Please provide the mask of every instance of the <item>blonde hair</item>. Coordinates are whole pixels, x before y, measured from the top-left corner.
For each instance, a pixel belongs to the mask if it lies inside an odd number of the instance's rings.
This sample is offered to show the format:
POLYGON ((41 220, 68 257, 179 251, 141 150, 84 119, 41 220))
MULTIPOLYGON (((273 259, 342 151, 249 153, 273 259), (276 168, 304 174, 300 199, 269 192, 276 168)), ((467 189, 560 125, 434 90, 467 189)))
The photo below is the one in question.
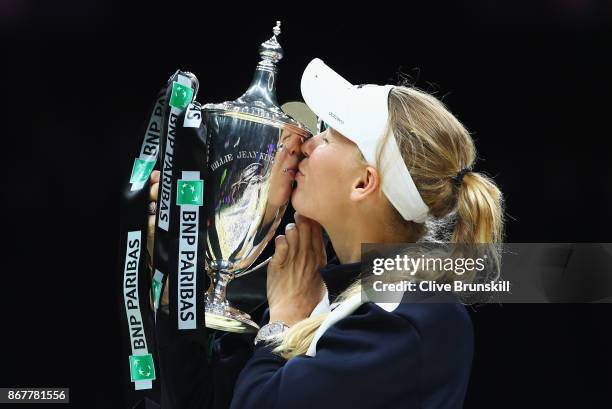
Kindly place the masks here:
MULTIPOLYGON (((413 87, 397 86, 392 89, 389 95, 389 118, 385 137, 379 148, 379 157, 382 146, 390 136, 394 135, 400 151, 420 194, 430 210, 428 220, 421 224, 404 220, 396 209, 388 203, 385 210, 388 214, 386 228, 405 237, 417 237, 421 240, 446 241, 453 243, 499 243, 503 241, 503 196, 492 179, 481 173, 470 171, 464 175, 462 183, 458 184, 452 179, 464 168, 472 169, 477 155, 473 141, 468 131, 447 109, 441 101, 429 94, 413 87)), ((275 352, 287 360, 307 352, 315 333, 329 313, 324 313, 299 322, 277 338, 275 352)), ((360 291, 360 283, 356 282, 338 296, 335 302, 341 302, 360 291)), ((384 169, 380 169, 381 177, 384 177, 384 169)))

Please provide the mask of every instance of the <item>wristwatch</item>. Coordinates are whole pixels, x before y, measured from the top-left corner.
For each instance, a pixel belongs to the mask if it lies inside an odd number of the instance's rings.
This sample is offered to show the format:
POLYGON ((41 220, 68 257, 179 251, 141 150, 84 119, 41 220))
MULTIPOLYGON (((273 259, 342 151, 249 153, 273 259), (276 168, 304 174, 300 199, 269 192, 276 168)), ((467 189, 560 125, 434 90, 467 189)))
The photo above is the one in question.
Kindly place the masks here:
POLYGON ((277 335, 285 331, 289 328, 284 322, 280 321, 274 321, 267 324, 260 328, 254 340, 255 345, 262 341, 267 342, 271 341, 277 335))

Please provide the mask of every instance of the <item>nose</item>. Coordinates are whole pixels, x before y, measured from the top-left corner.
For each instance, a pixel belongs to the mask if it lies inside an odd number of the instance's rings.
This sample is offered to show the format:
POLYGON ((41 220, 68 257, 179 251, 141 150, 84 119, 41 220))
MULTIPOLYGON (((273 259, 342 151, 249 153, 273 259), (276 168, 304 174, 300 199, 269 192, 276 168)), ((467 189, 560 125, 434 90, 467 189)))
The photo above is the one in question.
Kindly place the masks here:
POLYGON ((304 157, 309 157, 312 151, 317 145, 320 138, 319 133, 318 135, 311 137, 302 143, 300 147, 301 152, 304 157))
POLYGON ((285 140, 280 144, 279 148, 282 148, 285 152, 291 156, 298 155, 300 154, 300 137, 296 133, 285 138, 285 140))

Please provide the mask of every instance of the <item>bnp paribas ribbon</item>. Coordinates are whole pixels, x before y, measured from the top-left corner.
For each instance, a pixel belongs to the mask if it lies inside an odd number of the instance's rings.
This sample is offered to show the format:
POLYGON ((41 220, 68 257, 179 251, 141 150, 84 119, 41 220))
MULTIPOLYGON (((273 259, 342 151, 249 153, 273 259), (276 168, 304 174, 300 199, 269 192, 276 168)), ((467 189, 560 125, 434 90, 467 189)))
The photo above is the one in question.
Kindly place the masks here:
POLYGON ((148 222, 147 211, 149 203, 149 179, 152 171, 156 168, 163 170, 162 159, 166 161, 167 168, 172 168, 172 138, 174 138, 174 118, 188 108, 197 91, 197 82, 191 74, 177 71, 160 90, 154 103, 144 130, 140 135, 135 158, 126 170, 121 195, 121 208, 119 258, 119 274, 121 278, 122 321, 124 325, 129 354, 126 358, 126 368, 134 391, 142 391, 141 395, 130 395, 130 400, 134 402, 153 389, 157 375, 155 369, 156 358, 153 325, 154 316, 151 310, 149 292, 153 283, 154 294, 161 292, 161 285, 155 286, 156 282, 162 283, 163 278, 158 275, 152 280, 149 258, 146 249, 147 228, 148 222))
MULTIPOLYGON (((189 84, 178 84, 170 97, 167 121, 167 138, 162 150, 164 159, 161 168, 154 254, 154 288, 162 289, 169 282, 169 315, 174 328, 185 336, 190 336, 203 345, 207 343, 204 320, 204 303, 203 298, 207 288, 207 278, 203 256, 206 230, 206 225, 203 216, 208 203, 205 199, 207 186, 207 150, 205 126, 200 105, 191 93, 189 84), (161 278, 161 285, 157 284, 155 277, 161 278)), ((193 84, 199 83, 191 73, 188 80, 193 84)))

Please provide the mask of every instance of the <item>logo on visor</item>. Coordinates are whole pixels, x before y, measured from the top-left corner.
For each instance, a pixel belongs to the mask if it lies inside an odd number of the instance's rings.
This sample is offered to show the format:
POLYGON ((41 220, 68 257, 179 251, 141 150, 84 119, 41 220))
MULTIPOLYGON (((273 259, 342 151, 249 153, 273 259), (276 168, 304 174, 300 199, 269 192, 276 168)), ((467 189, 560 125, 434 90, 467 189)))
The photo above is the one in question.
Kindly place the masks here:
POLYGON ((340 119, 340 118, 330 111, 328 115, 335 119, 342 124, 344 124, 344 121, 340 119))

